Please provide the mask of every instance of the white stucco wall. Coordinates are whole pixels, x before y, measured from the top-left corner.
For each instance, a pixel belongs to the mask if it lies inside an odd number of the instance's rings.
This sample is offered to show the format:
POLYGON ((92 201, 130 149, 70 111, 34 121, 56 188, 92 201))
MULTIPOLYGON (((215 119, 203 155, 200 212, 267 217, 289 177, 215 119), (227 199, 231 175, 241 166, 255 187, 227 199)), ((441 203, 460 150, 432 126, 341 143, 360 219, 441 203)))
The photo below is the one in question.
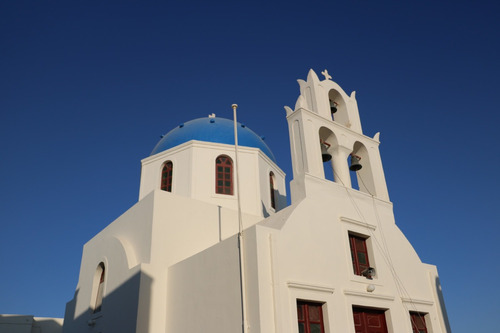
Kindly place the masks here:
POLYGON ((328 332, 353 332, 352 305, 386 310, 389 332, 411 332, 409 310, 428 313, 427 324, 433 333, 446 332, 446 325, 440 301, 436 294, 436 271, 434 266, 423 264, 408 241, 394 223, 391 203, 373 198, 358 191, 350 190, 347 196, 345 188, 329 181, 314 179, 324 189, 282 212, 285 218, 280 221, 280 213, 253 227, 246 233, 247 253, 252 253, 247 271, 253 274, 249 284, 250 306, 260 316, 251 325, 259 327, 261 332, 297 332, 296 301, 300 299, 325 303, 323 311, 328 332), (349 231, 367 236, 370 265, 376 269, 376 276, 371 280, 353 273, 348 236, 349 231), (371 292, 366 291, 370 284, 376 289, 371 292))
MULTIPOLYGON (((232 195, 216 194, 215 189, 215 163, 217 156, 226 155, 236 162, 234 146, 230 145, 197 141, 193 140, 142 160, 142 168, 139 201, 152 191, 160 188, 161 172, 163 164, 167 161, 173 161, 173 176, 172 193, 181 196, 192 198, 228 208, 237 209, 236 185, 232 195)), ((269 191, 269 171, 273 172, 275 176, 277 189, 281 196, 278 208, 286 206, 286 194, 285 175, 269 157, 256 148, 240 146, 238 150, 240 182, 241 208, 244 213, 261 216, 274 213, 270 206, 269 191)))
POLYGON ((166 323, 166 332, 240 332, 242 326, 239 270, 238 243, 237 237, 233 236, 225 241, 215 245, 169 268, 168 277, 166 323))
POLYGON ((61 318, 36 317, 29 315, 12 315, 2 314, 0 317, 0 333, 61 333, 63 325, 63 319, 61 318))
MULTIPOLYGON (((68 303, 65 318, 65 332, 87 332, 89 320, 95 329, 104 329, 123 316, 123 332, 152 332, 163 331, 166 325, 168 268, 238 233, 238 220, 236 211, 217 205, 159 190, 155 190, 117 219, 97 235, 84 246, 79 280, 74 299, 68 303), (106 277, 102 310, 96 314, 92 313, 93 278, 99 262, 103 262, 106 268, 106 277)), ((262 218, 258 216, 243 214, 243 224, 246 228, 259 222, 262 218)))

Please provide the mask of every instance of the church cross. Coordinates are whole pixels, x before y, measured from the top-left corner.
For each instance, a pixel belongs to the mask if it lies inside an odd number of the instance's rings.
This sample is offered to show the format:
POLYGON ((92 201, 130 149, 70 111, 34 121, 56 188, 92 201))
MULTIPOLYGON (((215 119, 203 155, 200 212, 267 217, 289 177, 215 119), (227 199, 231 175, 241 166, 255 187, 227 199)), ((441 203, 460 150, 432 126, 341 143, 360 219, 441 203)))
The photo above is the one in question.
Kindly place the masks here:
POLYGON ((320 73, 323 75, 324 75, 326 80, 331 79, 333 78, 329 75, 329 74, 326 68, 325 70, 320 73))

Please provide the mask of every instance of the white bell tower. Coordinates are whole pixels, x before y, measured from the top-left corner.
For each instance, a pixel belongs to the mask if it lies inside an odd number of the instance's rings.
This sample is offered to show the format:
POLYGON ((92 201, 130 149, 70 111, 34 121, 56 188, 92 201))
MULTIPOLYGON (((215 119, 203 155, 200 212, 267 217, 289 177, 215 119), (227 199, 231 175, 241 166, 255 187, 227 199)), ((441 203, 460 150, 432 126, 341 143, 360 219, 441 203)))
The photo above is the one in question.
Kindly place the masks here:
POLYGON ((291 184, 291 191, 292 203, 305 197, 308 191, 308 183, 312 181, 317 184, 318 179, 325 179, 325 171, 322 154, 332 158, 327 163, 331 163, 335 183, 348 188, 352 188, 349 162, 352 157, 358 159, 362 167, 356 173, 360 191, 367 193, 382 200, 389 201, 387 188, 379 151, 379 132, 372 138, 365 136, 362 131, 357 104, 354 91, 349 97, 338 84, 332 80, 326 69, 322 73, 326 78, 321 81, 312 69, 308 72, 307 81, 298 80, 300 87, 300 93, 295 106, 295 111, 285 105, 289 127, 293 173, 293 180, 291 184))

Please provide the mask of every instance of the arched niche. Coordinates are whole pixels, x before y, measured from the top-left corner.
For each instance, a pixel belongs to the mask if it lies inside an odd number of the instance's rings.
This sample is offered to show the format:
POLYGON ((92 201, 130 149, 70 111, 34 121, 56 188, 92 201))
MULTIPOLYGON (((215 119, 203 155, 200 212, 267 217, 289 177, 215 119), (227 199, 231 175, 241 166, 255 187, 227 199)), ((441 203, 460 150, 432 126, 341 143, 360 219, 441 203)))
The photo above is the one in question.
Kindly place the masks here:
POLYGON ((90 307, 93 313, 100 312, 102 304, 104 292, 104 287, 106 275, 105 266, 103 262, 100 262, 97 267, 94 274, 93 280, 92 291, 92 295, 90 307))
POLYGON ((332 120, 341 124, 345 126, 349 123, 349 119, 346 102, 343 97, 341 93, 334 89, 330 89, 328 96, 330 108, 333 104, 336 108, 338 110, 334 113, 332 113, 332 120))
POLYGON ((336 172, 340 161, 337 160, 337 156, 336 151, 338 148, 338 141, 334 133, 329 129, 325 127, 321 127, 319 130, 319 144, 322 152, 321 159, 324 152, 328 154, 332 157, 329 161, 323 162, 322 159, 325 180, 326 179, 336 182, 339 182, 338 172, 336 172))
POLYGON ((357 183, 361 192, 367 193, 371 195, 375 195, 375 184, 374 180, 372 164, 370 158, 367 148, 360 142, 356 141, 353 146, 352 154, 356 155, 360 157, 360 163, 362 167, 360 170, 356 171, 356 177, 357 183))

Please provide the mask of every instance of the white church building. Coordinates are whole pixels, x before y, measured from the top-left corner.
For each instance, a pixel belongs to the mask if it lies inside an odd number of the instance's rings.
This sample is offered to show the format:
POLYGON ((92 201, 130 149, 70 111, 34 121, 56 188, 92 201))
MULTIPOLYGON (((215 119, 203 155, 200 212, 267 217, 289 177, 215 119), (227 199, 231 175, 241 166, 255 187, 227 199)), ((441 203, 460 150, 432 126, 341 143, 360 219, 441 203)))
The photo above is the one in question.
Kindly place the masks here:
POLYGON ((149 157, 143 159, 138 202, 84 245, 79 278, 73 299, 67 303, 63 327, 63 333, 151 332, 176 333, 242 332, 283 333, 393 333, 410 332, 441 333, 450 332, 436 267, 422 262, 413 248, 395 223, 392 204, 389 197, 379 150, 379 133, 372 138, 363 134, 354 91, 350 96, 324 71, 323 81, 311 69, 306 80, 299 80, 300 94, 294 108, 285 107, 289 130, 293 177, 290 186, 291 204, 287 205, 285 176, 265 142, 245 125, 237 123, 238 144, 235 150, 234 122, 214 115, 185 122, 168 132, 158 143, 149 157))

